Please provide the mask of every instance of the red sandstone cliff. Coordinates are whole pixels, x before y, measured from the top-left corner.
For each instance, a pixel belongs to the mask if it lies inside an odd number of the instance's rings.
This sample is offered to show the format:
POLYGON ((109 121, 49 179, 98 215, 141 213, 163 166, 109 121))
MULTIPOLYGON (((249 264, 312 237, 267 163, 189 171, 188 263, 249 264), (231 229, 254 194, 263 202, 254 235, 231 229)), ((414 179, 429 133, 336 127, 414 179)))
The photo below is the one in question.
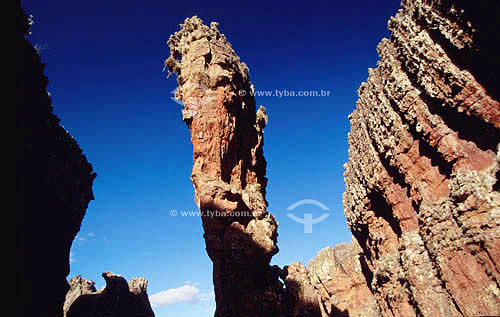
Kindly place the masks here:
POLYGON ((177 96, 184 102, 183 118, 190 128, 194 151, 193 181, 196 201, 201 210, 223 210, 223 216, 213 218, 203 217, 207 250, 214 264, 214 278, 217 306, 216 316, 413 316, 500 315, 500 208, 499 155, 500 129, 499 83, 500 64, 496 54, 494 37, 499 29, 500 4, 492 1, 473 3, 465 1, 405 1, 400 12, 388 22, 392 37, 382 40, 378 48, 380 60, 360 89, 356 110, 350 115, 349 160, 345 166, 346 191, 344 195, 345 216, 354 237, 352 243, 324 249, 306 267, 297 262, 281 271, 268 265, 271 256, 276 253, 276 222, 266 211, 265 190, 265 163, 262 153, 262 133, 267 119, 264 108, 256 111, 254 98, 237 93, 252 90, 246 66, 241 62, 215 24, 205 27, 197 17, 186 20, 181 29, 170 38, 171 57, 165 62, 170 71, 178 73, 179 89, 177 96), (246 217, 230 215, 235 210, 252 211, 253 215, 246 217), (284 289, 277 278, 278 272, 286 285, 284 289))
POLYGON ((346 191, 344 198, 345 213, 349 227, 363 251, 364 275, 383 316, 417 316, 500 315, 500 195, 498 186, 500 127, 500 106, 498 100, 498 77, 500 69, 491 44, 499 28, 498 18, 500 12, 498 3, 491 1, 476 3, 461 1, 403 1, 401 10, 388 22, 392 38, 382 40, 378 47, 380 58, 377 68, 369 70, 370 76, 361 86, 356 110, 350 115, 349 158, 345 171, 346 191))
POLYGON ((370 69, 368 81, 360 86, 356 110, 350 115, 349 154, 345 175, 344 213, 355 240, 350 246, 323 250, 309 263, 308 277, 321 297, 323 316, 345 314, 351 316, 419 316, 500 315, 500 200, 499 161, 500 124, 499 85, 500 65, 494 45, 499 28, 500 5, 492 1, 473 3, 465 1, 404 1, 399 13, 388 22, 392 37, 381 41, 378 47, 380 59, 375 69, 370 69))

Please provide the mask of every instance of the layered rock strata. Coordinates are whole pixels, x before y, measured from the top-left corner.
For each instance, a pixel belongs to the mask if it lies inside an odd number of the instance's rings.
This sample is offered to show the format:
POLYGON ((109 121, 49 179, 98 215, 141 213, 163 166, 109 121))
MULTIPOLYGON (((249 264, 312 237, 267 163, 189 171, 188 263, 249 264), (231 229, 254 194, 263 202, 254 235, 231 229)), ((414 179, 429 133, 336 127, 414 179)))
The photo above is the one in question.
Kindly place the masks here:
POLYGON ((141 277, 136 277, 128 282, 120 275, 105 271, 102 275, 106 282, 106 286, 102 289, 96 292, 95 286, 95 282, 85 279, 78 275, 70 280, 70 288, 66 296, 64 307, 64 317, 154 317, 147 293, 147 280, 141 277))
POLYGON ((392 39, 384 39, 378 46, 380 61, 375 69, 370 69, 367 82, 361 85, 356 110, 350 115, 349 158, 345 172, 346 192, 344 196, 345 213, 349 227, 362 250, 360 258, 365 278, 382 316, 419 316, 500 315, 500 211, 499 174, 500 110, 498 90, 499 63, 492 42, 499 28, 499 4, 493 1, 474 3, 466 1, 404 1, 397 15, 388 22, 392 39))
POLYGON ((30 23, 19 1, 13 1, 15 19, 13 68, 15 81, 13 100, 16 106, 17 127, 22 139, 17 164, 19 179, 21 217, 18 229, 18 246, 22 253, 20 268, 20 287, 25 315, 40 316, 62 316, 64 297, 69 287, 65 277, 69 274, 69 257, 71 244, 78 231, 89 202, 93 199, 92 184, 96 175, 74 138, 60 125, 59 120, 53 113, 50 96, 46 89, 48 80, 44 73, 44 66, 35 48, 31 45, 26 37, 29 31, 30 23))
POLYGON ((165 63, 170 72, 177 73, 178 85, 176 97, 183 102, 182 116, 191 133, 194 164, 191 177, 195 192, 195 201, 203 214, 202 219, 207 252, 213 263, 213 277, 217 307, 215 316, 279 316, 282 302, 282 284, 278 279, 281 270, 269 265, 272 256, 278 252, 276 230, 278 225, 273 217, 266 209, 266 162, 263 155, 263 134, 267 119, 265 108, 261 105, 257 111, 247 66, 240 60, 223 34, 219 32, 217 23, 213 22, 207 27, 197 16, 185 20, 180 30, 171 36, 168 42, 171 55, 165 63))
POLYGON ((369 78, 360 88, 356 110, 350 115, 349 160, 346 165, 344 204, 347 221, 354 238, 352 243, 324 249, 306 267, 297 262, 283 269, 269 267, 269 260, 276 252, 276 221, 266 212, 265 189, 265 163, 262 153, 262 134, 267 118, 262 107, 257 113, 246 66, 241 62, 215 24, 206 27, 195 17, 187 20, 170 39, 171 56, 166 62, 167 67, 178 74, 179 88, 176 96, 184 102, 183 117, 190 129, 194 153, 193 181, 196 201, 202 211, 217 210, 218 217, 203 217, 207 251, 214 264, 214 278, 217 306, 216 316, 419 316, 500 315, 500 207, 499 154, 500 130, 499 82, 500 66, 492 37, 499 28, 500 5, 491 0, 473 4, 466 1, 404 1, 399 13, 388 22, 392 37, 381 41, 378 47, 380 58, 377 68, 369 70, 369 78), (235 215, 233 211, 251 211, 247 216, 235 215), (282 288, 278 273, 287 287, 282 288))

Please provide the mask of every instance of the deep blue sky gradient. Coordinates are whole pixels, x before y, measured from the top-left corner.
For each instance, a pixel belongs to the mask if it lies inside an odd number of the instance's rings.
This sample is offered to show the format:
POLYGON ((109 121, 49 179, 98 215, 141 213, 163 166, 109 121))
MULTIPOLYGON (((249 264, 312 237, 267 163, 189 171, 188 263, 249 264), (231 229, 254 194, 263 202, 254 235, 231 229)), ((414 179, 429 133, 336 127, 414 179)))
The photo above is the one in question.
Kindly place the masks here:
MULTIPOLYGON (((149 294, 193 282, 204 293, 212 291, 211 264, 205 252, 200 218, 194 217, 170 217, 170 210, 197 210, 193 200, 193 188, 189 179, 192 165, 192 148, 187 127, 181 119, 180 106, 170 99, 176 84, 175 75, 168 79, 162 69, 169 52, 166 41, 187 16, 198 15, 207 24, 215 20, 243 61, 249 66, 251 79, 257 90, 330 90, 330 97, 258 97, 256 103, 266 105, 269 121, 265 134, 264 152, 268 162, 268 193, 269 209, 280 223, 279 232, 280 253, 273 258, 273 263, 283 266, 297 260, 306 263, 323 247, 352 240, 343 215, 342 195, 344 191, 343 166, 347 159, 348 114, 354 109, 359 85, 367 78, 367 68, 377 66, 376 46, 381 39, 388 36, 387 21, 398 9, 399 1, 254 1, 248 2, 184 1, 44 1, 24 0, 23 5, 28 14, 33 14, 35 23, 29 40, 41 48, 42 60, 47 63, 46 71, 55 112, 83 149, 98 175, 94 184, 95 201, 91 202, 72 252, 71 276, 81 274, 103 286, 101 272, 111 270, 128 278, 139 275, 149 279, 149 294), (303 226, 286 217, 286 208, 294 202, 306 198, 318 200, 330 208, 331 216, 315 226, 313 234, 303 234, 303 226)), ((154 309, 158 317, 206 316, 213 301, 196 303, 178 303, 154 309)), ((316 206, 301 206, 293 212, 300 217, 307 211, 319 216, 324 212, 316 206)))

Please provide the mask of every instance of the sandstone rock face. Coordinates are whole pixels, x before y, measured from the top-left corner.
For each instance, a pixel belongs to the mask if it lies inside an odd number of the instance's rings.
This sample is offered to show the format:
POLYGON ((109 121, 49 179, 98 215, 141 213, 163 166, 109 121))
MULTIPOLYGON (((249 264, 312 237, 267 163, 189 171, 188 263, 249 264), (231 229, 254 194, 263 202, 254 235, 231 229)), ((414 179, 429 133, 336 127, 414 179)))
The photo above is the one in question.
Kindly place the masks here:
POLYGON ((346 243, 338 245, 334 247, 328 247, 320 251, 315 258, 310 261, 308 267, 309 277, 315 290, 320 297, 322 316, 376 316, 380 315, 379 309, 367 283, 359 257, 362 251, 354 240, 351 244, 346 243))
POLYGON ((127 281, 119 275, 111 272, 106 272, 102 274, 106 282, 106 287, 98 291, 94 288, 95 283, 78 276, 70 279, 70 289, 66 296, 66 300, 64 304, 64 317, 71 317, 154 317, 147 293, 147 280, 141 277, 133 278, 127 285, 127 281))
POLYGON ((26 316, 62 316, 64 297, 69 287, 65 277, 69 274, 69 255, 72 242, 77 233, 89 202, 93 199, 92 186, 95 175, 77 143, 69 133, 59 124, 59 120, 52 112, 51 100, 46 89, 49 80, 43 74, 44 66, 37 52, 25 37, 29 29, 29 22, 19 1, 14 1, 15 16, 14 54, 15 84, 13 100, 16 104, 18 130, 21 135, 22 143, 17 163, 22 213, 18 230, 19 248, 22 253, 20 269, 20 289, 26 316))
POLYGON ((295 262, 283 269, 282 276, 286 286, 284 297, 285 301, 283 313, 286 317, 324 316, 325 312, 319 304, 320 302, 320 297, 317 291, 311 282, 310 274, 306 267, 301 262, 295 262))
POLYGON ((349 159, 346 165, 344 204, 347 221, 354 238, 351 243, 323 249, 306 267, 297 262, 281 270, 268 264, 276 251, 277 222, 266 210, 265 189, 265 161, 262 154, 263 129, 267 121, 264 108, 256 109, 246 65, 241 62, 214 22, 207 27, 196 17, 187 20, 169 40, 171 55, 165 63, 169 70, 177 73, 179 85, 177 96, 184 104, 182 115, 190 130, 194 153, 193 181, 196 201, 201 211, 218 211, 215 217, 203 215, 207 251, 214 264, 214 279, 218 316, 421 316, 500 315, 500 147, 499 62, 492 37, 499 28, 500 4, 493 2, 403 0, 400 12, 388 22, 392 37, 381 42, 378 48, 380 59, 376 69, 370 69, 368 81, 362 84, 356 109, 350 116, 349 159), (251 211, 244 215, 234 211, 251 211))
MULTIPOLYGON (((350 116, 349 157, 345 173, 346 190, 344 204, 348 225, 362 250, 360 260, 364 277, 383 316, 415 316, 500 315, 500 210, 499 175, 500 110, 498 88, 500 69, 496 51, 492 44, 499 28, 499 3, 492 1, 481 2, 404 0, 398 14, 388 22, 392 39, 384 39, 378 46, 380 60, 376 69, 370 69, 368 81, 362 84, 356 109, 350 116)), ((337 304, 346 299, 334 299, 337 304)))
POLYGON ((178 87, 176 96, 184 103, 182 115, 191 132, 194 164, 191 177, 195 192, 195 200, 203 215, 202 219, 207 252, 214 264, 213 275, 217 307, 215 316, 279 316, 281 307, 283 285, 278 279, 281 270, 269 266, 270 258, 278 252, 277 241, 277 224, 273 216, 266 210, 266 162, 263 156, 263 134, 267 119, 265 108, 261 106, 257 111, 247 67, 238 57, 225 37, 218 29, 218 24, 214 22, 207 26, 197 17, 187 18, 179 31, 172 35, 168 42, 171 54, 165 63, 169 70, 177 73, 178 87))

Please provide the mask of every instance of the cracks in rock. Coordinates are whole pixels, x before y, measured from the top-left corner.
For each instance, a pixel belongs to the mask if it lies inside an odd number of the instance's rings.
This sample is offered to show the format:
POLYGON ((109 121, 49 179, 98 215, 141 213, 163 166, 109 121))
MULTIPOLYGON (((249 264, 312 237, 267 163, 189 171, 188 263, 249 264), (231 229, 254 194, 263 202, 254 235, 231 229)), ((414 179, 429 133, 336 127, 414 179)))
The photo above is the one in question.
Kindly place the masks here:
POLYGON ((332 305, 332 312, 331 316, 345 317, 349 317, 349 312, 347 310, 343 311, 342 311, 336 307, 337 306, 332 305))
POLYGON ((369 231, 368 224, 358 224, 355 228, 351 228, 352 233, 355 238, 357 239, 358 243, 362 249, 365 256, 372 264, 371 254, 368 245, 370 239, 369 235, 369 231))
MULTIPOLYGON (((403 124, 407 125, 409 129, 408 130, 412 136, 414 140, 419 140, 419 151, 421 155, 426 157, 430 159, 433 166, 437 166, 441 174, 445 176, 446 179, 449 179, 452 173, 454 163, 456 160, 449 162, 444 158, 443 154, 439 152, 436 148, 431 146, 425 138, 422 133, 417 132, 416 127, 416 123, 411 123, 398 108, 395 101, 386 95, 393 110, 398 114, 401 119, 403 124)), ((419 209, 414 209, 417 211, 419 209)))
MULTIPOLYGON (((479 246, 480 244, 480 247, 486 254, 488 258, 491 263, 495 264, 495 262, 487 248, 485 246, 485 241, 480 241, 479 246)), ((486 270, 487 275, 494 281, 498 289, 500 289, 500 283, 494 275, 493 273, 488 270, 486 270)), ((498 273, 498 270, 497 271, 498 273)))
POLYGON ((368 244, 369 238, 370 240, 368 225, 366 224, 359 224, 356 228, 352 228, 351 231, 354 237, 358 242, 363 252, 358 255, 358 260, 360 264, 361 271, 366 281, 367 286, 377 302, 379 307, 381 306, 379 302, 380 298, 376 295, 375 297, 376 291, 373 286, 374 274, 369 265, 368 260, 373 266, 373 261, 371 257, 371 253, 368 244))
POLYGON ((449 128, 458 133, 458 137, 461 139, 472 142, 479 148, 484 151, 491 151, 495 153, 497 144, 500 142, 500 130, 496 128, 491 124, 480 119, 481 118, 472 117, 463 112, 459 112, 453 108, 445 106, 441 100, 432 97, 428 95, 421 90, 421 97, 427 105, 430 113, 439 115, 449 128))
POLYGON ((447 106, 446 103, 439 99, 428 95, 418 81, 418 75, 414 73, 405 66, 405 58, 404 53, 400 52, 397 57, 401 64, 401 68, 407 76, 413 87, 419 91, 419 96, 426 105, 430 113, 439 116, 448 127, 455 132, 457 132, 460 139, 472 142, 479 148, 484 151, 491 151, 495 154, 497 145, 500 142, 500 129, 495 128, 493 124, 486 122, 479 118, 467 115, 465 112, 460 112, 455 108, 447 106))
MULTIPOLYGON (((431 160, 431 164, 438 167, 440 172, 448 179, 452 172, 453 162, 447 162, 444 158, 441 153, 427 143, 423 141, 424 139, 416 130, 415 125, 411 124, 398 109, 395 101, 390 98, 384 93, 385 96, 389 101, 392 110, 396 112, 401 119, 403 124, 407 125, 412 138, 419 141, 419 151, 421 156, 427 157, 431 160)), ((376 216, 385 219, 389 224, 398 237, 401 237, 402 231, 399 223, 392 213, 392 209, 379 191, 372 191, 368 196, 371 204, 371 208, 374 212, 376 216)), ((404 188, 412 188, 405 180, 405 176, 394 166, 390 165, 390 162, 381 153, 377 151, 379 157, 381 162, 395 182, 404 188)), ((409 299, 410 303, 414 308, 417 316, 423 316, 409 284, 409 281, 405 281, 401 285, 409 291, 409 299)), ((370 280, 370 290, 375 293, 371 286, 371 282, 373 279, 373 274, 369 269, 366 262, 364 263, 360 261, 362 264, 362 270, 367 281, 370 280)), ((423 201, 418 201, 412 200, 412 206, 417 213, 423 201)), ((390 302, 386 297, 386 303, 392 312, 390 302)), ((449 290, 446 289, 455 306, 456 304, 450 294, 449 290)), ((399 255, 400 266, 403 268, 401 256, 399 255)), ((376 150, 376 144, 372 138, 372 145, 376 150)), ((429 258, 432 259, 428 250, 426 249, 429 258)), ((377 281, 377 284, 384 283, 381 281, 377 281)), ((407 189, 406 194, 409 198, 407 189)), ((435 266, 435 262, 431 265, 435 266)))
POLYGON ((493 186, 492 189, 495 191, 500 192, 500 167, 499 169, 496 173, 495 175, 496 179, 496 181, 493 186))
MULTIPOLYGON (((381 298, 382 297, 380 300, 383 300, 385 303, 387 307, 393 316, 397 316, 396 315, 393 310, 390 299, 388 295, 384 296, 383 296, 383 292, 379 292, 381 298)), ((376 284, 380 287, 376 287, 375 291, 377 292, 378 291, 382 288, 383 285, 389 281, 389 278, 386 276, 380 276, 382 277, 377 276, 376 284)), ((374 296, 377 298, 377 302, 379 297, 379 296, 374 296)))
MULTIPOLYGON (((423 317, 424 315, 421 310, 412 290, 409 279, 404 278, 406 279, 397 279, 399 280, 402 287, 408 290, 409 302, 415 310, 415 314, 420 317, 423 317)), ((405 267, 403 263, 401 255, 399 258, 399 262, 400 266, 405 274, 406 276, 406 272, 405 267)))
POLYGON ((418 218, 419 226, 418 234, 422 240, 424 249, 425 249, 428 255, 432 265, 436 273, 436 278, 440 281, 442 289, 445 290, 451 302, 455 308, 459 313, 463 314, 451 291, 447 286, 445 281, 442 276, 442 272, 441 267, 438 262, 437 257, 429 250, 428 243, 421 231, 422 228, 426 228, 423 222, 420 218, 418 218))
POLYGON ((371 141, 372 146, 378 157, 380 162, 391 178, 395 184, 398 184, 401 188, 405 190, 407 196, 410 190, 410 186, 405 180, 405 175, 399 171, 399 169, 395 166, 391 165, 390 161, 384 156, 384 154, 379 151, 376 143, 374 138, 369 135, 371 130, 366 124, 367 131, 371 141))
MULTIPOLYGON (((308 275, 309 281, 318 294, 318 300, 323 309, 323 311, 327 312, 328 310, 325 302, 322 301, 324 300, 321 300, 321 290, 313 284, 309 275, 308 273, 308 275)), ((334 295, 333 294, 329 292, 328 288, 326 287, 320 277, 321 276, 316 275, 316 277, 319 282, 323 288, 330 298, 334 295)), ((341 316, 343 315, 339 315, 338 312, 343 313, 339 310, 337 311, 335 315, 336 316, 341 316)), ((334 309, 336 309, 335 305, 331 305, 332 309, 332 314, 334 309)))
MULTIPOLYGON (((330 298, 333 294, 329 292, 328 288, 327 288, 319 275, 316 275, 316 277, 319 282, 324 289, 330 298)), ((312 284, 314 288, 319 291, 320 290, 316 287, 314 285, 310 279, 310 276, 309 279, 311 282, 311 286, 312 284)))
MULTIPOLYGON (((437 166, 441 174, 448 179, 450 178, 455 160, 447 162, 439 151, 427 143, 421 133, 417 132, 415 124, 411 124, 398 109, 394 101, 386 95, 386 97, 389 101, 392 108, 398 115, 401 119, 403 124, 407 125, 412 136, 413 140, 418 140, 419 149, 420 155, 429 158, 433 166, 437 166)), ((392 213, 388 215, 383 211, 388 208, 391 210, 391 208, 387 203, 380 192, 373 192, 369 194, 370 202, 376 207, 372 208, 376 216, 380 216, 388 222, 395 233, 400 237, 401 235, 401 229, 397 220, 392 213)), ((405 182, 404 175, 395 167, 391 165, 389 161, 381 153, 377 151, 379 157, 381 162, 395 182, 404 188, 411 188, 411 186, 405 182)), ((424 316, 419 307, 413 293, 409 287, 409 282, 403 284, 405 284, 409 292, 410 302, 413 306, 418 316, 424 316)), ((450 301, 459 312, 461 311, 441 277, 441 272, 436 270, 437 278, 441 281, 443 289, 447 292, 450 301)), ((373 279, 373 274, 369 269, 366 261, 362 267, 363 273, 368 282, 370 279, 370 290, 375 293, 371 286, 371 282, 373 279)), ((412 205, 416 213, 420 209, 421 201, 412 200, 412 205)), ((426 251, 433 265, 436 269, 437 264, 426 246, 426 251)), ((376 150, 376 144, 372 138, 372 145, 376 150)), ((390 302, 386 300, 387 304, 391 312, 390 302)), ((377 281, 378 285, 383 281, 377 281)), ((398 258, 401 262, 401 257, 398 258)), ((406 193, 408 197, 408 191, 406 193)), ((425 240, 423 239, 425 246, 425 240)))
POLYGON ((372 283, 374 275, 367 262, 366 259, 365 253, 369 253, 369 250, 368 252, 364 251, 364 253, 358 256, 361 268, 361 270, 367 282, 369 288, 373 295, 374 291, 372 287, 372 283))
MULTIPOLYGON (((475 46, 480 46, 484 49, 479 50, 475 47, 465 47, 461 49, 456 47, 434 26, 427 24, 423 17, 420 17, 415 14, 412 19, 423 29, 427 31, 432 40, 439 45, 440 45, 454 64, 461 69, 469 71, 474 77, 488 92, 495 100, 500 100, 500 89, 498 84, 500 77, 496 71, 500 66, 497 55, 496 42, 487 36, 490 34, 495 34, 500 26, 498 21, 499 5, 496 3, 496 9, 491 8, 492 4, 487 2, 478 2, 470 3, 466 1, 460 1, 458 5, 466 11, 469 19, 473 22, 473 28, 471 32, 475 38, 475 46)), ((465 20, 453 19, 452 23, 457 23, 463 31, 471 28, 465 20)), ((444 9, 443 12, 449 12, 449 10, 444 9)))
POLYGON ((374 213, 376 217, 381 218, 388 222, 392 230, 397 236, 398 238, 401 237, 402 231, 401 227, 397 218, 394 216, 392 207, 388 203, 380 192, 375 190, 371 192, 367 196, 370 201, 370 207, 374 213))
POLYGON ((408 196, 411 189, 411 185, 407 183, 405 179, 405 175, 399 171, 398 167, 391 164, 390 160, 385 157, 384 153, 380 152, 377 145, 374 137, 372 137, 373 131, 369 126, 369 125, 365 123, 366 131, 370 139, 373 148, 378 157, 380 162, 389 175, 393 182, 398 185, 405 190, 405 194, 408 196))
MULTIPOLYGON (((422 139, 419 139, 419 151, 421 155, 426 157, 430 159, 432 166, 437 166, 441 175, 445 176, 446 179, 450 179, 452 172, 454 163, 458 160, 456 159, 452 160, 451 162, 447 162, 439 151, 436 150, 436 148, 431 146, 426 142, 422 139)), ((416 131, 411 131, 412 133, 416 133, 416 131)), ((409 129, 412 130, 414 129, 409 129)))
POLYGON ((212 54, 211 49, 209 44, 209 50, 210 50, 205 56, 204 54, 205 61, 205 65, 209 65, 212 59, 212 54))
MULTIPOLYGON (((454 163, 456 159, 450 162, 446 161, 441 153, 435 148, 429 145, 421 133, 417 132, 415 124, 411 124, 405 117, 398 108, 394 100, 390 98, 386 95, 392 108, 399 116, 404 124, 405 124, 410 128, 408 129, 414 140, 419 140, 419 149, 420 155, 427 157, 431 160, 431 164, 438 167, 441 174, 445 176, 447 180, 450 179, 452 172, 454 163)), ((460 308, 453 297, 451 292, 447 287, 445 282, 442 278, 441 268, 427 246, 427 242, 419 229, 418 233, 423 242, 424 247, 428 256, 431 261, 431 264, 434 268, 436 272, 436 277, 441 283, 442 288, 446 291, 457 312, 461 312, 460 308)), ((418 201, 412 200, 412 204, 417 214, 423 201, 418 201)), ((419 228, 424 228, 422 221, 418 216, 419 228)), ((410 80, 414 86, 415 82, 410 80)), ((455 221, 459 225, 457 218, 455 221)), ((406 72, 409 78, 411 76, 406 72)), ((428 105, 425 99, 424 102, 428 105)))

